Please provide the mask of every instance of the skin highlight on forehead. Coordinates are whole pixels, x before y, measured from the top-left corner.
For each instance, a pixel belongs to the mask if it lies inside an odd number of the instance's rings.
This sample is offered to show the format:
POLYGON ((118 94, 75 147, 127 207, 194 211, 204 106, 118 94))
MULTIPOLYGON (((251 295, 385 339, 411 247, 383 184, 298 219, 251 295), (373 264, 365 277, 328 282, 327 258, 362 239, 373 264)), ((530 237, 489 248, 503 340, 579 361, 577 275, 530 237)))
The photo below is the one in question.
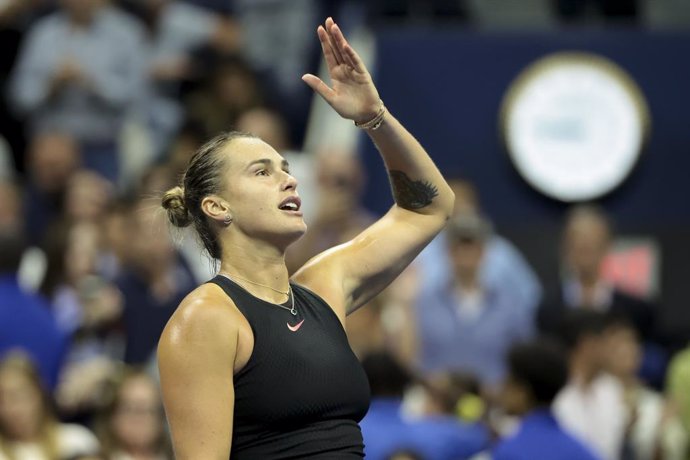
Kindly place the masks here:
POLYGON ((223 148, 223 153, 226 157, 226 163, 229 171, 237 173, 244 171, 250 167, 256 162, 270 163, 273 162, 283 168, 287 168, 287 161, 276 151, 271 146, 260 139, 256 138, 243 137, 234 139, 226 144, 223 148))

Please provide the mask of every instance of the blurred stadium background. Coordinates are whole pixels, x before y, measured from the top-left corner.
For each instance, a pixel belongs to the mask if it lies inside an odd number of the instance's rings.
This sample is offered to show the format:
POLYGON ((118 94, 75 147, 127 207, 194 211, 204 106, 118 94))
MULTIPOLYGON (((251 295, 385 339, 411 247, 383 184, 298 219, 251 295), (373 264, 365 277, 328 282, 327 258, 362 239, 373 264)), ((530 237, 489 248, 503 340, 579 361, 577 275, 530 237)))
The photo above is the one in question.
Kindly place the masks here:
MULTIPOLYGON (((550 361, 556 348, 568 376, 553 405, 558 422, 599 459, 687 459, 690 424, 690 295, 686 278, 690 270, 690 133, 687 110, 690 105, 690 0, 0 0, 0 459, 172 459, 156 382, 155 348, 159 334, 176 305, 193 288, 211 277, 215 268, 190 233, 170 233, 155 197, 177 183, 192 152, 214 135, 233 128, 258 134, 287 158, 298 182, 310 231, 287 255, 292 271, 318 252, 354 236, 392 205, 387 176, 372 143, 350 123, 340 119, 299 80, 302 73, 323 71, 315 28, 328 15, 334 16, 370 68, 385 104, 422 143, 457 192, 456 213, 448 228, 388 290, 350 318, 347 333, 371 380, 373 408, 362 424, 369 459, 513 458, 496 449, 534 408, 534 396, 559 369, 550 361), (529 366, 522 357, 544 358, 544 366, 529 366), (518 392, 532 403, 515 404, 518 392)), ((530 446, 519 443, 511 447, 529 458, 530 446)), ((568 458, 556 451, 538 458, 568 458)))

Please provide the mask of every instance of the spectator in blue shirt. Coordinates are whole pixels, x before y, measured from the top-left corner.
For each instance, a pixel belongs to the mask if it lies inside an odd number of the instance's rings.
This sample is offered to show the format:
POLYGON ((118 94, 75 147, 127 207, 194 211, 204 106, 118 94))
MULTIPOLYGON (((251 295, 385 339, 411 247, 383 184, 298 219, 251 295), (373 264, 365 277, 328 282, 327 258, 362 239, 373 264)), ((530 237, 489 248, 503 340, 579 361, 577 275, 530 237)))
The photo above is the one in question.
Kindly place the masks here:
POLYGON ((0 358, 10 351, 18 349, 24 351, 36 363, 42 379, 47 388, 53 389, 56 384, 66 348, 66 337, 59 330, 51 314, 49 304, 41 297, 24 291, 18 283, 17 272, 24 248, 23 240, 16 229, 0 229, 0 358))
POLYGON ((515 346, 511 350, 508 357, 509 372, 501 396, 501 403, 506 413, 523 417, 516 433, 500 441, 493 450, 492 455, 493 460, 597 460, 596 456, 561 428, 551 411, 550 407, 556 396, 566 383, 568 376, 565 354, 555 345, 549 342, 534 342, 515 346))
POLYGON ((421 458, 435 460, 454 460, 468 458, 481 450, 486 444, 488 434, 485 428, 477 424, 465 424, 452 417, 435 417, 431 419, 419 419, 409 420, 402 415, 401 410, 403 393, 411 380, 410 376, 404 368, 395 361, 393 357, 383 351, 367 355, 362 362, 369 379, 372 396, 370 408, 366 416, 360 423, 365 445, 365 452, 367 460, 382 460, 390 458, 403 451, 416 454, 421 458))
POLYGON ((493 389, 499 385, 505 375, 505 356, 510 346, 515 342, 528 339, 533 335, 536 303, 523 301, 507 284, 489 282, 482 274, 482 265, 492 233, 488 222, 475 213, 462 213, 453 217, 447 227, 446 233, 448 244, 446 257, 451 260, 451 266, 438 282, 427 283, 423 282, 414 305, 418 340, 418 366, 424 372, 455 371, 468 372, 477 376, 485 388, 493 389))
POLYGON ((40 20, 29 30, 20 51, 10 83, 11 101, 18 113, 27 118, 31 132, 58 131, 68 133, 78 141, 85 166, 114 181, 118 178, 118 143, 120 132, 126 118, 144 92, 146 84, 144 77, 146 50, 143 27, 135 20, 104 0, 61 0, 57 11, 40 20))
MULTIPOLYGON (((538 279, 532 268, 517 248, 508 240, 495 232, 491 232, 484 245, 484 253, 481 261, 479 274, 482 284, 504 292, 509 296, 514 299, 516 304, 529 306, 533 308, 539 304, 542 298, 542 288, 538 279)), ((420 254, 416 261, 420 266, 420 280, 423 285, 437 285, 445 282, 452 271, 452 261, 447 249, 449 241, 448 231, 443 231, 420 254)), ((453 215, 470 214, 481 214, 480 199, 476 189, 472 183, 464 179, 456 178, 448 181, 456 196, 453 215)))

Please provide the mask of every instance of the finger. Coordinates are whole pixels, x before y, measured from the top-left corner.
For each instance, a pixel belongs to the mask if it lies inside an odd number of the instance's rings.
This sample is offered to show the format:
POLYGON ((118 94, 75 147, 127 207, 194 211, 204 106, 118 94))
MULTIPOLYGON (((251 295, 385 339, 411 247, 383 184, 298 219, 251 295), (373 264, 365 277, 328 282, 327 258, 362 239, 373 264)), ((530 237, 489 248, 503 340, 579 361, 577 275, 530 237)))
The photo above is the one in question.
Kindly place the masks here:
POLYGON ((335 24, 332 18, 330 16, 326 21, 325 25, 325 29, 327 33, 328 40, 338 63, 338 64, 342 64, 346 62, 343 57, 341 52, 337 45, 336 41, 331 30, 335 24))
POLYGON ((354 68, 354 64, 348 54, 346 54, 345 49, 348 45, 347 41, 344 36, 338 25, 331 21, 331 24, 328 30, 332 38, 333 38, 335 47, 338 51, 346 64, 354 68))
POLYGON ((321 45, 324 57, 326 61, 329 71, 338 65, 337 59, 330 44, 327 33, 323 26, 319 26, 317 29, 317 34, 319 38, 321 45))
POLYGON ((330 105, 334 95, 334 91, 319 78, 311 74, 306 74, 302 76, 302 80, 308 85, 316 92, 325 100, 326 100, 330 105))
POLYGON ((366 68, 361 58, 356 52, 350 45, 345 38, 342 32, 335 23, 331 30, 346 60, 356 71, 361 72, 366 72, 366 68))
POLYGON ((348 44, 345 49, 345 53, 350 61, 352 66, 356 71, 360 73, 364 73, 368 72, 365 65, 363 61, 356 51, 348 44))

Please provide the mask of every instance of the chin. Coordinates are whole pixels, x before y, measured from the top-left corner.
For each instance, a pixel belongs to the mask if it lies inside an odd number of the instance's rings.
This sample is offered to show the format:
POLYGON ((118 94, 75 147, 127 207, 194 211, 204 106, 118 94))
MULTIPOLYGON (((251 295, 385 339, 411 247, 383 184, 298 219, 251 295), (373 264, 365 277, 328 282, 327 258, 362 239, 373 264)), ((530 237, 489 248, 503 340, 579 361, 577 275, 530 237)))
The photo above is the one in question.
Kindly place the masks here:
POLYGON ((291 239, 290 244, 295 242, 301 238, 306 232, 307 231, 307 227, 306 223, 302 222, 301 226, 300 226, 290 233, 290 237, 291 239))
POLYGON ((307 225, 302 221, 298 226, 294 223, 291 225, 286 225, 281 228, 273 228, 269 235, 265 235, 264 239, 274 242, 278 246, 282 247, 285 249, 292 244, 301 238, 306 233, 307 225))

